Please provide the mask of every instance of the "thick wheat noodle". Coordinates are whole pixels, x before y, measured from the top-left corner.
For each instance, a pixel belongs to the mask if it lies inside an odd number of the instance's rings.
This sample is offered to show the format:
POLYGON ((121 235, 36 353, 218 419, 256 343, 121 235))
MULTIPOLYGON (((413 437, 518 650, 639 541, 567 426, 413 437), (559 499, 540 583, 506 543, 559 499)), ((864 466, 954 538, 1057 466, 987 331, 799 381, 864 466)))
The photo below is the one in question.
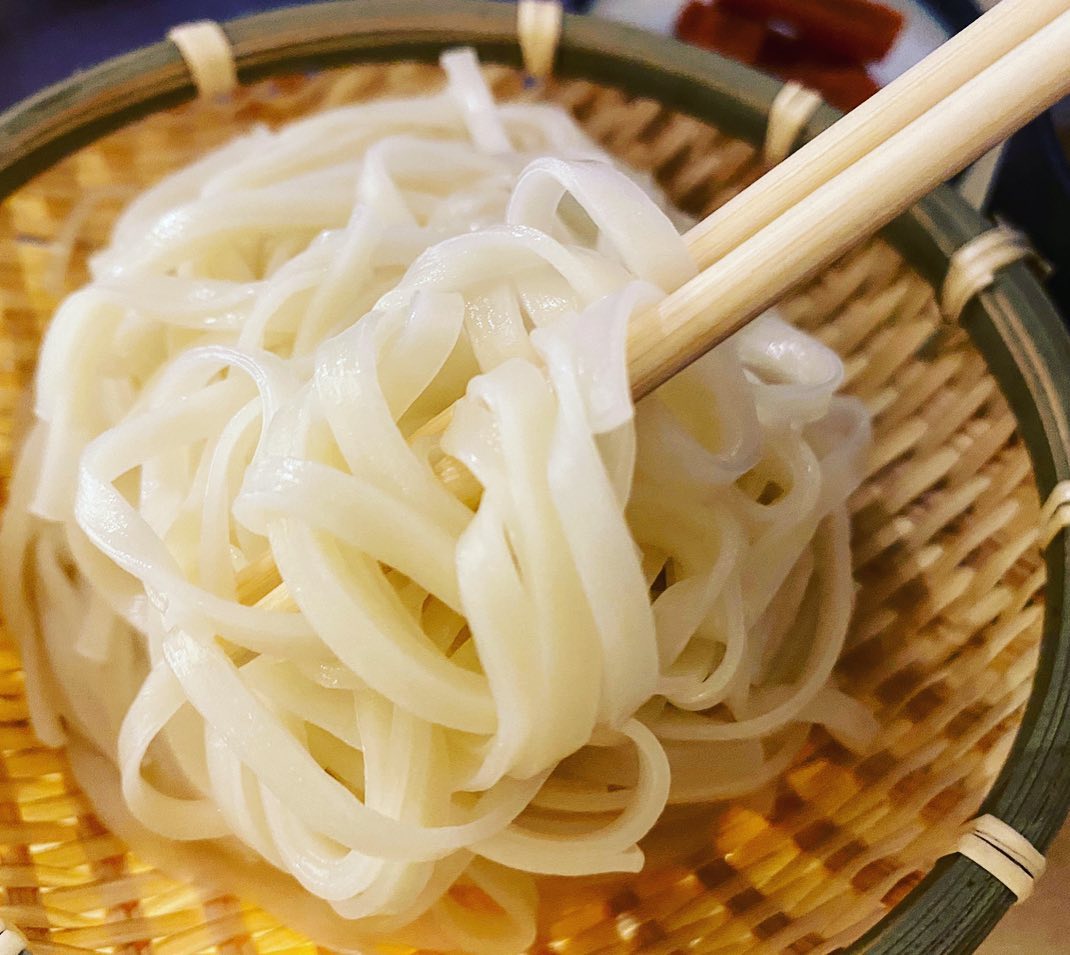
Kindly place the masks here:
POLYGON ((557 107, 493 103, 471 52, 446 54, 448 88, 436 95, 338 108, 274 131, 257 129, 158 184, 131 204, 92 267, 92 280, 58 309, 39 358, 35 427, 23 447, 0 540, 5 618, 20 637, 35 731, 53 746, 67 743, 79 779, 107 824, 161 868, 252 897, 328 946, 346 948, 383 935, 420 947, 515 953, 532 942, 537 900, 533 875, 636 871, 644 861, 638 843, 668 803, 721 799, 762 785, 786 767, 816 722, 849 746, 864 747, 875 729, 869 713, 830 682, 853 600, 845 500, 858 483, 870 432, 863 406, 836 393, 844 370, 833 352, 769 313, 633 408, 624 364, 627 320, 694 273, 674 214, 644 177, 617 168, 557 107), (263 561, 277 567, 291 600, 242 605, 242 571, 263 561), (443 451, 465 465, 482 492, 474 511, 445 488, 428 462, 443 451), (442 441, 415 437, 422 425, 461 398, 442 441))

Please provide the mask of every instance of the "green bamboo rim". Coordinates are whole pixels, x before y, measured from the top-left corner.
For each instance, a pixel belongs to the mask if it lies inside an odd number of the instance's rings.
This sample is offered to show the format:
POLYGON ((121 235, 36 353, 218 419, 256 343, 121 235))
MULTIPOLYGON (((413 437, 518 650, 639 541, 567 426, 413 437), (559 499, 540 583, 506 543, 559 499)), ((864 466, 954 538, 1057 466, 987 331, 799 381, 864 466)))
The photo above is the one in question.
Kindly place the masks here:
MULTIPOLYGON (((239 80, 245 84, 276 74, 376 60, 434 60, 446 46, 472 44, 487 61, 519 66, 514 8, 485 0, 347 0, 292 7, 231 21, 223 26, 234 50, 239 80)), ((1070 473, 1070 337, 1032 271, 1020 264, 1001 270, 994 285, 973 299, 960 319, 1006 396, 1029 453, 1042 500, 1070 473)), ((782 84, 749 68, 704 51, 614 23, 566 15, 555 70, 561 75, 582 77, 654 98, 756 144, 763 140, 768 111, 782 84)), ((192 99, 197 93, 175 45, 163 41, 109 61, 51 87, 0 115, 0 199, 76 149, 138 118, 192 99)), ((1070 809, 1070 543, 1064 531, 1047 548, 1046 610, 1039 662, 1027 708, 1013 748, 980 812, 996 815, 1044 852, 1070 809)), ((963 856, 943 858, 909 895, 848 951, 901 955, 964 955, 976 949, 1015 899, 1000 881, 963 856)), ((953 251, 993 226, 945 186, 936 189, 882 232, 919 273, 939 288, 953 251)), ((840 115, 823 106, 799 139, 812 139, 840 115)))

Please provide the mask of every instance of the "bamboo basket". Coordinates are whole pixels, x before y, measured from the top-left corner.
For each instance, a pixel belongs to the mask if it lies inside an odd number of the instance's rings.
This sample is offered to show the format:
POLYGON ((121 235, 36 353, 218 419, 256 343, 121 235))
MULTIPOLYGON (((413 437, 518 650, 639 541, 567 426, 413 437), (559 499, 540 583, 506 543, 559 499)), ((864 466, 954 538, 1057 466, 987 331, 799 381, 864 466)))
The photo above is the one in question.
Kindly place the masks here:
MULTIPOLYGON (((1067 534, 1061 533, 1041 552, 1038 505, 1069 472, 1070 341, 1031 272, 1020 264, 1005 268, 954 324, 943 321, 933 296, 954 250, 991 227, 947 189, 940 190, 787 299, 784 310, 844 356, 850 392, 864 399, 876 417, 867 481, 851 502, 858 603, 839 675, 876 715, 884 729, 874 753, 859 759, 816 731, 796 764, 770 788, 749 798, 668 815, 648 841, 649 864, 638 877, 543 881, 539 955, 863 951, 916 954, 972 952, 1013 900, 1009 889, 954 851, 960 827, 980 811, 999 816, 1043 851, 1070 805, 1070 615, 1067 605, 1067 534)), ((421 92, 442 81, 434 61, 441 49, 463 42, 477 46, 499 97, 540 96, 562 104, 605 146, 630 165, 650 170, 682 209, 704 215, 761 174, 760 143, 779 83, 715 56, 607 23, 566 18, 555 79, 537 92, 522 87, 513 12, 502 4, 368 0, 289 9, 228 24, 243 89, 225 102, 191 102, 195 90, 174 45, 164 41, 73 78, 0 117, 0 322, 0 505, 3 499, 39 340, 60 297, 84 280, 86 256, 104 243, 117 210, 138 190, 257 122, 277 124, 328 106, 384 95, 421 92), (57 240, 75 237, 71 262, 57 261, 57 240)), ((0 634, 0 918, 21 928, 34 955, 104 951, 170 954, 312 952, 316 946, 238 897, 218 897, 143 865, 98 822, 60 753, 37 744, 27 720, 19 661, 9 638, 0 634)), ((810 139, 838 116, 823 106, 799 138, 810 139)))

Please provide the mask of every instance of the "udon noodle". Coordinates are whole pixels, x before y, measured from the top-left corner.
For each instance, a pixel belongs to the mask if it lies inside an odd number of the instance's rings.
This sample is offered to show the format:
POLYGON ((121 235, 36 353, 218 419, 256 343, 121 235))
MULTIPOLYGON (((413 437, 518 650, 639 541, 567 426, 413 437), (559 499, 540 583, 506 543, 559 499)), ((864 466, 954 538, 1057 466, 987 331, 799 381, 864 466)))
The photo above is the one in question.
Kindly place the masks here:
POLYGON ((21 645, 35 730, 46 743, 68 746, 75 771, 105 821, 151 862, 256 899, 324 943, 344 948, 380 936, 479 952, 519 952, 535 936, 535 874, 580 875, 640 869, 639 843, 668 804, 738 796, 776 777, 798 753, 814 723, 850 747, 866 746, 873 718, 832 681, 853 601, 846 499, 859 482, 869 423, 862 404, 836 393, 844 372, 835 353, 770 312, 633 407, 626 374, 625 331, 629 318, 695 273, 674 214, 645 177, 619 168, 555 106, 494 103, 470 51, 446 54, 447 88, 435 95, 337 108, 274 131, 258 128, 153 187, 130 205, 92 265, 92 281, 61 304, 40 353, 34 424, 23 446, 0 539, 5 614, 21 645), (253 606, 238 600, 242 572, 268 558, 283 584, 253 606), (458 500, 432 467, 446 453, 465 465, 481 487, 477 501, 458 500), (419 429, 459 400, 441 439, 419 429))

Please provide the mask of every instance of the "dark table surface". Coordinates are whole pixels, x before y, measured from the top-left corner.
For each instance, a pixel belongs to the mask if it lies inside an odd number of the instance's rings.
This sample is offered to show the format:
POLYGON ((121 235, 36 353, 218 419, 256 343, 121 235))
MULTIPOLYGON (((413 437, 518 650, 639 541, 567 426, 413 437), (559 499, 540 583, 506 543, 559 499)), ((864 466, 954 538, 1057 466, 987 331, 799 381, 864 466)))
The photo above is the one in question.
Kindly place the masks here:
MULTIPOLYGON (((0 110, 52 83, 113 56, 162 39, 171 27, 187 21, 202 19, 225 20, 295 3, 299 0, 0 0, 0 110)), ((566 0, 566 8, 581 12, 592 4, 590 0, 566 0)))
POLYGON ((287 0, 0 0, 0 109, 74 72, 131 49, 162 39, 173 25, 187 21, 208 18, 220 20, 287 5, 287 0))

